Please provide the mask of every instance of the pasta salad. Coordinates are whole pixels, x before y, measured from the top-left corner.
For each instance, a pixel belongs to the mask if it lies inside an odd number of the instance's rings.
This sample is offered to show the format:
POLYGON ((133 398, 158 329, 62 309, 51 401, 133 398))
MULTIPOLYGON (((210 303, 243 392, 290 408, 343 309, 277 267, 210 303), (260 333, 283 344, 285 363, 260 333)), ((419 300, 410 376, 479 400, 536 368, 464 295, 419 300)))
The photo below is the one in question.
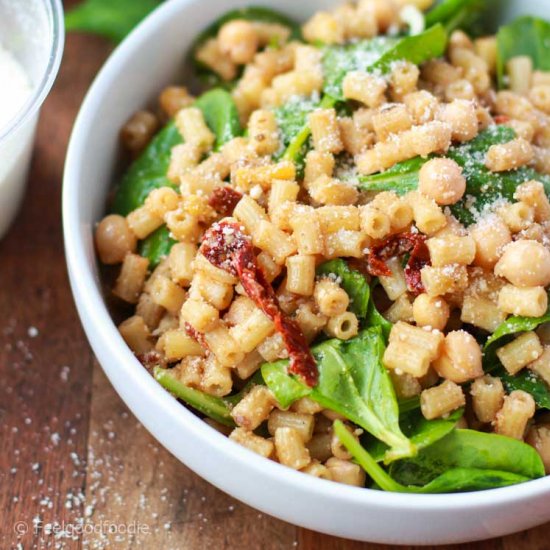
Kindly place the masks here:
POLYGON ((460 0, 360 0, 315 13, 301 26, 273 10, 252 7, 227 13, 199 35, 191 51, 196 96, 183 86, 169 86, 160 92, 158 109, 138 111, 123 127, 120 138, 132 161, 113 192, 108 215, 97 224, 95 241, 118 316, 120 334, 142 364, 161 385, 215 429, 254 452, 286 466, 326 480, 379 490, 420 493, 445 493, 502 487, 541 477, 550 471, 550 199, 550 23, 524 16, 490 34, 482 27, 483 2, 460 0))

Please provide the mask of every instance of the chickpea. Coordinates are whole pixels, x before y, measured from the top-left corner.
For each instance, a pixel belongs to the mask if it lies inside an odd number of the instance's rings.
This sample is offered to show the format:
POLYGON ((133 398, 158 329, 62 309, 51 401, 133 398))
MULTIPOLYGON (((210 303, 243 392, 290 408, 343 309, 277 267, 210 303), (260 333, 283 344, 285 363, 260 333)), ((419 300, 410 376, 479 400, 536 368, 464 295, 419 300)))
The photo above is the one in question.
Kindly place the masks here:
POLYGON ((462 173, 461 167, 454 160, 443 158, 436 158, 425 163, 420 170, 419 179, 419 191, 423 194, 435 200, 438 205, 450 205, 454 204, 460 200, 464 194, 466 189, 466 181, 462 173))
POLYGON ((119 215, 109 215, 104 218, 99 223, 96 229, 95 238, 97 250, 103 264, 117 264, 122 262, 127 254, 135 251, 137 244, 137 239, 130 229, 125 218, 119 215))
POLYGON ((259 37, 252 23, 244 20, 235 20, 225 23, 221 28, 218 37, 220 49, 224 54, 228 55, 233 62, 239 64, 245 64, 251 62, 259 47, 259 37))
POLYGON ((440 376, 455 383, 460 384, 483 375, 482 362, 482 354, 480 346, 472 335, 463 330, 459 330, 448 333, 445 339, 443 348, 443 352, 433 365, 440 376))
POLYGON ((147 145, 157 130, 159 125, 157 118, 154 114, 148 111, 138 111, 129 119, 123 127, 120 134, 120 138, 125 148, 132 153, 136 154, 142 151, 147 145))
POLYGON ((550 251, 543 245, 537 241, 529 240, 520 240, 509 244, 505 249, 502 256, 496 265, 494 271, 496 275, 504 277, 515 286, 524 287, 546 286, 550 284, 550 251))
POLYGON ((421 294, 414 300, 413 307, 413 317, 416 324, 421 327, 430 327, 439 330, 443 330, 446 325, 450 315, 450 309, 446 301, 439 297, 432 297, 425 294, 421 294))
POLYGON ((510 243, 512 239, 510 231, 508 227, 501 218, 495 215, 484 217, 480 222, 469 228, 470 235, 474 240, 476 244, 476 255, 474 261, 474 265, 489 269, 493 268, 502 254, 504 247, 510 243))

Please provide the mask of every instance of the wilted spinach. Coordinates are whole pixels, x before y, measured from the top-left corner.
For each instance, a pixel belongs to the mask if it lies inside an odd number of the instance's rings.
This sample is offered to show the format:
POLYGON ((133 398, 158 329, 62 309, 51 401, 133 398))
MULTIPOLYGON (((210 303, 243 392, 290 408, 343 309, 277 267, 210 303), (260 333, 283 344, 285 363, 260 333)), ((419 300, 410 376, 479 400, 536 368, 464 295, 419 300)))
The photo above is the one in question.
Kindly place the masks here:
POLYGON ((319 383, 313 388, 306 386, 298 378, 288 374, 286 361, 262 365, 261 371, 263 379, 283 407, 288 406, 297 399, 307 396, 319 403, 324 407, 338 412, 388 445, 389 449, 384 458, 391 460, 401 457, 414 455, 415 449, 409 440, 401 431, 398 420, 399 410, 393 386, 388 373, 382 364, 382 357, 384 350, 384 342, 380 328, 371 328, 360 332, 358 336, 346 341, 336 339, 323 342, 312 349, 319 371, 319 383))
POLYGON ((358 271, 351 269, 345 260, 339 259, 334 259, 319 265, 316 271, 318 276, 333 276, 337 279, 339 284, 346 292, 350 298, 350 303, 349 310, 356 314, 358 318, 363 319, 367 316, 370 299, 370 287, 364 275, 358 271))
MULTIPOLYGON (((457 423, 463 415, 463 409, 459 409, 445 418, 430 420, 425 419, 418 407, 410 411, 400 413, 400 418, 399 422, 403 432, 411 441, 419 451, 431 445, 451 432, 455 427, 457 423)), ((373 458, 378 462, 383 461, 387 446, 383 443, 371 438, 365 448, 373 458)))
POLYGON ((485 8, 485 4, 483 0, 443 0, 436 4, 437 5, 425 14, 426 26, 429 27, 438 23, 443 25, 448 33, 458 28, 468 28, 477 21, 485 8))
POLYGON ((164 369, 157 366, 154 370, 154 377, 161 385, 175 396, 206 416, 222 424, 233 427, 235 424, 230 414, 231 410, 230 403, 222 398, 215 397, 198 390, 189 387, 180 382, 175 375, 172 369, 164 369))
POLYGON ((372 72, 376 74, 384 74, 390 71, 394 63, 398 61, 408 61, 417 65, 435 57, 439 57, 444 53, 447 42, 447 35, 441 25, 436 25, 419 34, 401 38, 381 37, 341 46, 327 46, 323 53, 324 93, 338 101, 343 101, 342 83, 347 73, 358 70, 372 72))
POLYGON ((321 264, 317 269, 317 275, 334 275, 340 280, 340 284, 350 298, 350 304, 349 309, 361 320, 363 320, 366 327, 380 327, 383 335, 386 341, 393 325, 379 313, 371 297, 371 288, 363 274, 357 270, 351 269, 346 261, 342 259, 335 259, 321 264))
POLYGON ((525 16, 515 19, 512 23, 500 27, 497 34, 497 72, 499 84, 501 88, 505 86, 505 71, 506 63, 512 58, 518 56, 528 56, 532 59, 534 68, 546 71, 550 71, 550 23, 540 18, 525 16))
POLYGON ((335 433, 354 459, 367 473, 379 488, 386 491, 412 493, 441 493, 479 490, 507 486, 543 476, 544 468, 541 459, 532 447, 512 439, 468 430, 455 430, 442 439, 421 451, 416 458, 395 462, 390 469, 391 475, 379 465, 376 461, 349 432, 339 420, 334 423, 335 433), (403 482, 392 478, 394 469, 402 475, 403 482), (419 465, 413 473, 410 466, 412 463, 419 465), (477 434, 479 438, 469 438, 470 434, 477 434), (409 464, 409 471, 402 465, 409 464))
POLYGON ((503 471, 527 477, 533 479, 544 475, 544 468, 540 457, 533 447, 514 439, 495 434, 463 429, 458 429, 453 431, 446 436, 420 451, 417 456, 410 459, 401 460, 393 463, 390 469, 391 476, 399 482, 408 485, 425 485, 446 471, 456 468, 483 469, 503 471))
MULTIPOLYGON (((507 172, 494 173, 485 168, 485 155, 492 145, 505 143, 517 137, 514 130, 506 126, 494 125, 484 130, 474 139, 469 142, 451 147, 445 156, 456 161, 463 169, 463 173, 467 181, 467 189, 463 199, 451 207, 451 211, 459 221, 468 225, 474 222, 477 214, 498 199, 512 199, 517 186, 525 181, 535 179, 543 183, 547 192, 550 193, 550 177, 539 173, 527 166, 507 172)), ((365 190, 393 190, 400 195, 416 188, 418 184, 418 174, 421 166, 434 155, 424 159, 418 157, 399 163, 385 172, 359 178, 359 188, 365 190)))
MULTIPOLYGON (((126 215, 142 205, 150 192, 156 188, 175 185, 167 177, 172 148, 182 142, 182 137, 173 121, 170 121, 151 141, 140 156, 132 163, 122 178, 116 190, 112 208, 113 213, 126 215)), ((237 110, 231 95, 223 89, 213 89, 200 96, 194 105, 202 111, 206 122, 216 137, 215 149, 219 149, 223 144, 242 133, 237 110)), ((169 237, 169 231, 163 226, 140 243, 140 253, 149 259, 151 267, 155 267, 170 250, 175 241, 169 237)))

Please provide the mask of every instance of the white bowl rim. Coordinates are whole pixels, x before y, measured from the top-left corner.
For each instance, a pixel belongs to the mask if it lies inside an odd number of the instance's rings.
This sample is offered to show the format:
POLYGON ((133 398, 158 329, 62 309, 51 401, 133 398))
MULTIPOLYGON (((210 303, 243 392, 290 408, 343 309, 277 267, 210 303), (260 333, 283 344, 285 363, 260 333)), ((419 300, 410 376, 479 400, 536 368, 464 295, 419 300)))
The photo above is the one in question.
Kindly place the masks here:
POLYGON ((110 315, 94 279, 92 268, 88 264, 81 232, 82 225, 78 210, 79 184, 79 159, 85 152, 85 141, 81 130, 92 122, 94 111, 136 47, 147 40, 149 33, 172 18, 190 0, 172 0, 163 4, 152 13, 116 48, 98 74, 84 100, 72 131, 65 165, 62 200, 63 225, 66 259, 79 314, 83 324, 93 326, 106 350, 133 382, 136 390, 142 392, 158 409, 159 416, 168 419, 184 431, 189 431, 211 452, 229 455, 234 460, 246 463, 247 467, 262 475, 275 478, 287 487, 293 487, 307 493, 311 499, 321 496, 350 504, 400 510, 406 512, 439 510, 443 508, 450 512, 481 510, 485 507, 513 503, 519 504, 550 493, 550 476, 507 487, 467 493, 423 494, 393 493, 343 485, 309 476, 264 458, 235 443, 212 428, 167 393, 142 366, 122 340, 110 315))

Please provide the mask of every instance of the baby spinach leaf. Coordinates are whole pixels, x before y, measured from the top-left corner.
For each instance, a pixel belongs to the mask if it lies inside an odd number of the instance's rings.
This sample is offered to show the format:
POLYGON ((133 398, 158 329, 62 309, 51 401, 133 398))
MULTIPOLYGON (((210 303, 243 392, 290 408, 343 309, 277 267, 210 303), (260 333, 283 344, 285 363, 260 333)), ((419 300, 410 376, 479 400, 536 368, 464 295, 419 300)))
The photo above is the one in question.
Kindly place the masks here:
POLYGON ((323 342, 312 349, 319 371, 318 385, 310 389, 297 378, 287 373, 287 361, 262 365, 262 374, 267 386, 271 389, 278 401, 284 406, 288 406, 295 400, 306 395, 323 406, 341 414, 387 444, 390 448, 386 454, 386 460, 406 456, 412 456, 415 452, 415 448, 401 431, 398 421, 398 406, 391 380, 382 363, 382 357, 384 350, 384 342, 380 328, 373 328, 363 331, 356 337, 345 342, 336 339, 323 342))
POLYGON ((505 71, 506 63, 512 58, 518 56, 529 56, 533 61, 533 68, 546 71, 550 71, 550 23, 542 19, 528 16, 516 18, 512 23, 500 27, 497 36, 497 72, 499 84, 501 88, 505 86, 505 71))
POLYGON ((461 468, 455 468, 443 473, 426 485, 415 492, 423 494, 436 494, 485 490, 508 486, 529 481, 531 478, 509 472, 487 469, 461 468))
POLYGON ((234 101, 230 93, 220 88, 216 88, 201 95, 196 101, 194 105, 202 111, 205 121, 208 126, 216 136, 215 146, 215 150, 219 150, 223 145, 232 139, 242 134, 242 130, 238 111, 234 101))
MULTIPOLYGON (((142 205, 150 192, 154 189, 165 186, 176 187, 167 177, 172 148, 182 142, 182 137, 173 121, 170 121, 151 141, 140 156, 130 166, 117 187, 111 211, 125 216, 142 205)), ((219 149, 223 144, 242 133, 237 110, 231 95, 223 89, 213 89, 200 96, 194 105, 202 111, 205 121, 216 137, 215 149, 219 149)), ((170 250, 175 241, 170 238, 167 228, 163 226, 140 243, 140 253, 150 260, 150 266, 154 268, 170 250)))
POLYGON ((399 195, 403 195, 410 191, 414 190, 418 187, 419 173, 420 169, 427 159, 416 157, 396 164, 387 170, 383 172, 367 176, 361 176, 359 180, 359 188, 364 191, 393 191, 399 195))
MULTIPOLYGON (((366 321, 366 326, 373 327, 380 327, 385 340, 387 343, 393 324, 384 317, 378 310, 372 298, 369 303, 366 321)), ((371 284, 371 296, 372 294, 372 289, 374 289, 378 283, 378 279, 374 279, 371 284)))
POLYGON ((483 0, 441 0, 436 6, 426 13, 426 26, 429 27, 438 23, 443 25, 448 33, 458 28, 467 28, 479 18, 485 6, 483 0))
POLYGON ((544 323, 550 322, 550 308, 544 316, 537 318, 517 316, 513 316, 504 321, 487 340, 484 346, 484 353, 483 362, 485 371, 501 378, 503 383, 508 391, 521 390, 528 392, 533 396, 538 407, 550 409, 550 388, 540 377, 526 368, 512 376, 503 368, 495 352, 501 345, 505 345, 515 334, 534 330, 544 323))
POLYGON ((172 120, 154 137, 144 151, 128 168, 116 190, 112 211, 121 215, 126 215, 141 206, 150 192, 155 188, 172 185, 166 176, 168 169, 172 148, 182 142, 182 137, 172 120))
POLYGON ((420 400, 419 396, 412 397, 401 400, 398 402, 400 414, 406 413, 420 408, 420 400))
POLYGON ((435 57, 443 55, 447 42, 447 34, 441 25, 436 25, 419 34, 402 38, 380 37, 341 46, 328 46, 324 48, 323 57, 324 93, 339 101, 343 101, 342 83, 346 75, 351 71, 367 71, 379 74, 384 74, 389 72, 396 61, 408 61, 417 65, 435 57))
MULTIPOLYGON (((405 413, 401 412, 399 421, 402 431, 411 441, 416 447, 420 451, 430 445, 444 437, 454 429, 457 423, 463 415, 463 409, 456 410, 446 418, 431 420, 425 419, 420 410, 416 408, 405 413)), ((365 448, 373 458, 378 462, 383 460, 387 447, 384 443, 371 438, 365 448)))
POLYGON ((406 485, 424 485, 432 481, 445 472, 454 468, 461 468, 504 471, 532 479, 544 476, 544 467, 540 457, 534 448, 522 442, 508 437, 471 430, 458 429, 452 431, 445 437, 426 447, 415 457, 394 462, 390 469, 391 476, 397 481, 406 485))
POLYGON ((536 318, 532 317, 512 316, 502 323, 499 326, 486 342, 484 348, 486 350, 496 342, 507 336, 509 336, 517 333, 533 331, 541 325, 550 321, 550 308, 544 316, 536 318))
POLYGON ((330 96, 326 96, 319 102, 318 98, 313 96, 309 98, 299 98, 291 101, 276 110, 276 115, 283 148, 282 154, 274 156, 295 162, 298 178, 302 177, 307 153, 311 147, 310 140, 311 131, 308 124, 308 114, 317 108, 330 108, 334 106, 334 101, 330 96))
POLYGON ((307 98, 292 98, 288 101, 275 109, 275 115, 277 122, 281 147, 279 152, 274 155, 276 159, 284 158, 295 163, 299 177, 303 173, 305 156, 310 148, 309 137, 310 139, 310 131, 308 125, 308 116, 311 112, 320 107, 320 101, 318 97, 314 95, 307 98))
POLYGON ((160 4, 163 0, 85 0, 65 13, 65 26, 68 31, 80 31, 102 35, 116 42, 122 41, 136 25, 160 4))
POLYGON ((511 200, 519 184, 532 179, 536 179, 544 184, 547 192, 550 192, 550 177, 538 173, 533 169, 526 167, 506 172, 494 173, 485 168, 485 155, 491 145, 505 143, 515 138, 515 132, 509 127, 498 125, 489 127, 470 142, 451 148, 447 154, 448 157, 456 161, 463 169, 463 173, 467 182, 466 194, 462 200, 451 208, 452 212, 462 223, 469 224, 475 222, 475 214, 480 212, 496 200, 502 198, 511 200), (475 202, 470 205, 471 197, 475 197, 475 202))
POLYGON ((467 468, 455 468, 445 471, 424 486, 404 485, 392 478, 390 474, 381 467, 344 426, 339 420, 334 423, 335 432, 340 440, 350 453, 355 461, 363 468, 372 479, 376 487, 385 491, 411 493, 446 493, 462 491, 472 491, 500 487, 528 481, 530 477, 510 472, 487 469, 467 468))
POLYGON ((344 100, 342 93, 342 84, 345 77, 349 72, 358 70, 365 71, 369 70, 380 58, 384 53, 390 51, 400 40, 396 38, 386 37, 377 37, 372 39, 344 45, 326 46, 323 50, 323 55, 324 93, 340 101, 344 100))
POLYGON ((371 298, 371 289, 366 279, 363 274, 356 270, 351 269, 346 261, 341 259, 335 259, 321 264, 317 269, 317 275, 334 275, 340 279, 340 284, 350 298, 350 304, 349 309, 360 319, 364 320, 367 327, 380 327, 383 335, 386 340, 389 336, 392 326, 393 325, 380 314, 371 298))
POLYGON ((138 247, 139 253, 142 256, 149 259, 151 269, 155 268, 169 253, 172 247, 177 241, 171 238, 168 228, 164 225, 163 225, 144 240, 140 242, 138 247))
POLYGON ((273 393, 281 407, 285 409, 300 398, 311 395, 311 388, 301 382, 299 379, 288 374, 288 360, 282 360, 272 363, 266 363, 261 366, 261 374, 266 384, 273 393))
MULTIPOLYGON (((462 167, 467 183, 466 192, 463 199, 451 207, 452 212, 458 220, 467 225, 474 223, 477 215, 492 204, 498 199, 512 199, 517 186, 525 181, 535 179, 542 182, 547 192, 550 193, 550 176, 541 174, 526 166, 512 171, 497 173, 490 172, 485 166, 485 156, 490 146, 508 142, 516 137, 514 130, 503 125, 493 125, 483 131, 474 139, 469 142, 451 147, 445 156, 454 160, 462 167)), ((359 188, 363 190, 393 190, 397 193, 403 194, 415 188, 418 183, 418 173, 423 164, 431 157, 424 159, 418 157, 399 163, 383 173, 359 178, 359 188)))
POLYGON ((350 298, 350 304, 349 309, 361 319, 366 318, 370 299, 370 287, 364 275, 358 271, 351 269, 345 260, 340 259, 336 259, 325 262, 316 268, 317 276, 336 276, 340 285, 346 292, 350 298))
POLYGON ((437 24, 432 26, 420 34, 412 36, 408 36, 401 39, 390 49, 384 52, 376 62, 370 66, 369 70, 373 72, 379 72, 386 73, 390 72, 394 63, 400 61, 407 61, 416 65, 420 65, 426 61, 442 56, 445 52, 447 41, 447 34, 442 25, 437 24))
POLYGON ((154 372, 155 379, 166 389, 176 397, 210 418, 220 423, 232 427, 236 426, 230 413, 231 408, 228 402, 224 399, 212 396, 198 390, 186 386, 180 382, 172 371, 174 369, 166 369, 155 367, 154 372))
POLYGON ((542 408, 550 410, 550 389, 543 379, 539 377, 536 373, 526 368, 522 370, 514 375, 510 375, 502 366, 495 371, 491 373, 495 376, 500 377, 507 391, 510 392, 517 390, 522 390, 532 395, 538 408, 542 408))

